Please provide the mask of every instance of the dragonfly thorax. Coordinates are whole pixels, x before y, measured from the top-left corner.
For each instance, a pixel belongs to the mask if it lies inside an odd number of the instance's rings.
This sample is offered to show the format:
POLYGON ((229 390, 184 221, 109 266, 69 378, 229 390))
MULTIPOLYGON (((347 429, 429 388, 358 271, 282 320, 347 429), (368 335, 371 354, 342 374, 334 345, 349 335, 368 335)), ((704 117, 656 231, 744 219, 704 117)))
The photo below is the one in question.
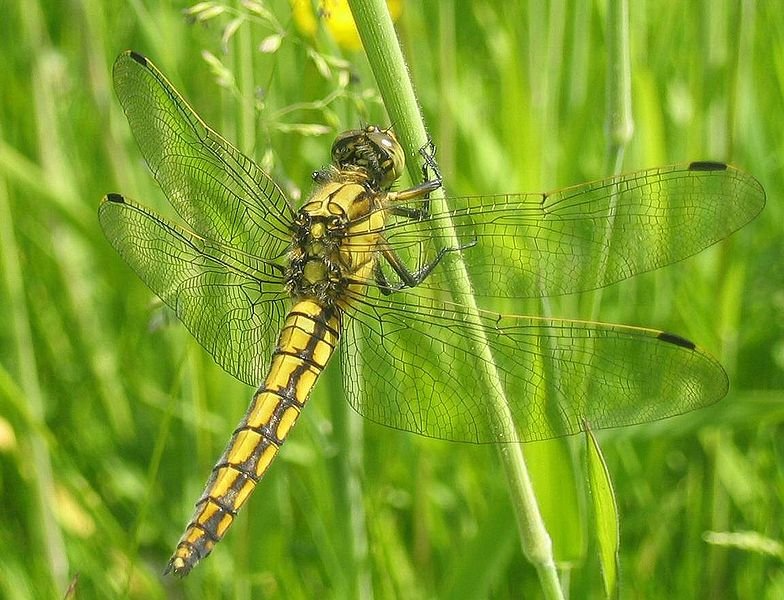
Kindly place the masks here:
MULTIPOLYGON (((376 245, 384 218, 383 201, 386 193, 370 188, 370 181, 365 177, 354 177, 364 174, 364 170, 340 171, 333 165, 332 170, 321 172, 332 176, 317 181, 317 185, 310 197, 297 214, 292 225, 292 245, 289 254, 289 267, 286 278, 287 291, 295 299, 309 298, 328 305, 334 305, 344 300, 348 289, 356 291, 371 278, 376 254, 376 245)), ((366 129, 357 136, 367 136, 366 129)))
POLYGON ((344 215, 332 215, 314 214, 311 202, 298 213, 294 223, 294 231, 292 248, 289 254, 290 261, 286 281, 289 293, 295 298, 313 298, 323 302, 333 303, 345 287, 340 246, 346 232, 347 220, 344 215))

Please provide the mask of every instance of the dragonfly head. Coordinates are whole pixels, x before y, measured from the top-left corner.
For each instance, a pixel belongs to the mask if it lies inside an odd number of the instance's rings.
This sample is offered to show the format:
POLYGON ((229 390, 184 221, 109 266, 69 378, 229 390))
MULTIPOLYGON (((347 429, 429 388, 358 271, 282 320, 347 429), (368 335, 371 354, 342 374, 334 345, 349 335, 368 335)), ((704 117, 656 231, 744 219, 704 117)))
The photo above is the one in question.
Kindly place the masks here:
POLYGON ((403 151, 393 132, 389 129, 383 130, 376 126, 370 125, 362 129, 350 130, 338 135, 332 147, 332 158, 334 166, 340 170, 361 170, 367 175, 371 183, 381 189, 386 189, 401 176, 405 165, 405 159, 403 151))

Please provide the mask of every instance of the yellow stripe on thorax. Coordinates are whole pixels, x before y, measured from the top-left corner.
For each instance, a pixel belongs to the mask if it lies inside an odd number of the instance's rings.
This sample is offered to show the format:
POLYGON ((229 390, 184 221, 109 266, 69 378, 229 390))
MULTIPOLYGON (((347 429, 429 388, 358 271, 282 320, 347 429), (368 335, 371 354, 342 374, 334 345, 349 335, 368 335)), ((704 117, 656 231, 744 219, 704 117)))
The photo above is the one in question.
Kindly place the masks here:
POLYGON ((185 574, 200 560, 207 556, 232 523, 237 513, 268 468, 295 422, 315 383, 337 345, 340 328, 340 316, 333 311, 328 311, 312 300, 302 300, 293 306, 285 320, 267 377, 255 394, 247 412, 213 470, 190 523, 169 563, 169 569, 178 574, 185 574))

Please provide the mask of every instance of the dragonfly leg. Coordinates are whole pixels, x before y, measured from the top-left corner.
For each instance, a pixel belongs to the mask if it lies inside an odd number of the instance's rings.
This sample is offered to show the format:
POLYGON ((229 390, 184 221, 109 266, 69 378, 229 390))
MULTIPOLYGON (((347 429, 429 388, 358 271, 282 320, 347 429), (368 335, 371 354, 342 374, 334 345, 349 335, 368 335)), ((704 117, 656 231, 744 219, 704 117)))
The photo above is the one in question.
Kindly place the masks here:
POLYGON ((423 182, 407 190, 391 193, 387 196, 392 204, 390 212, 395 215, 417 220, 423 220, 430 217, 430 193, 442 187, 442 180, 440 172, 435 161, 435 145, 431 140, 418 151, 424 160, 422 168, 423 182), (407 206, 396 206, 395 203, 407 201, 422 198, 422 204, 420 208, 414 208, 407 206), (432 169, 433 177, 429 174, 432 169))
POLYGON ((382 270, 380 262, 376 262, 375 269, 375 278, 377 287, 385 295, 389 295, 402 289, 415 287, 424 281, 447 253, 461 250, 475 245, 476 241, 456 247, 446 247, 439 249, 434 259, 415 271, 411 271, 402 261, 396 252, 384 244, 381 245, 381 253, 394 272, 400 277, 400 282, 391 283, 382 270))
POLYGON ((436 147, 433 141, 429 139, 427 144, 420 149, 419 153, 422 157, 424 161, 422 167, 423 181, 430 181, 429 169, 433 171, 433 180, 442 181, 441 174, 435 159, 436 147))
MULTIPOLYGON (((435 160, 435 144, 430 140, 426 145, 418 151, 424 160, 422 168, 423 182, 415 187, 405 190, 388 194, 391 205, 390 212, 395 215, 415 220, 424 220, 430 217, 430 193, 442 187, 441 175, 435 160), (396 203, 410 201, 408 200, 422 198, 422 205, 418 208, 396 205, 396 203)), ((400 280, 394 283, 390 281, 383 271, 380 262, 376 262, 374 274, 377 286, 383 294, 388 295, 405 288, 412 288, 418 286, 433 270, 447 253, 462 250, 476 245, 477 239, 470 242, 456 247, 447 247, 439 249, 434 259, 427 263, 417 270, 413 271, 406 266, 395 251, 382 241, 379 246, 382 255, 400 280)))
POLYGON ((430 203, 429 194, 435 190, 440 188, 442 184, 440 179, 426 180, 420 184, 409 189, 387 194, 391 203, 390 212, 395 215, 417 220, 424 220, 430 217, 430 203), (409 206, 401 206, 396 204, 419 198, 423 199, 421 207, 416 208, 409 206))

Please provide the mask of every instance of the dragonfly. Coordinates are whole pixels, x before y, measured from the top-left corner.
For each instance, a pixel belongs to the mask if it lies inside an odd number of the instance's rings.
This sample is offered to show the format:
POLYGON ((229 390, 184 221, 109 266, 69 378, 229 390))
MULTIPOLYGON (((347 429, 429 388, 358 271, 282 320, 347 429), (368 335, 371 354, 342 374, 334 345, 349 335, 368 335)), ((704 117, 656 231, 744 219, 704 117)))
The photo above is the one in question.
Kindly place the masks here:
POLYGON ((146 57, 129 50, 118 57, 113 68, 114 87, 145 161, 182 222, 170 221, 117 193, 107 194, 99 207, 99 221, 109 241, 152 291, 160 297, 221 367, 257 390, 214 468, 165 572, 184 576, 219 543, 280 450, 329 359, 338 352, 346 399, 357 412, 374 422, 425 436, 472 443, 531 442, 576 434, 584 430, 618 427, 670 417, 714 403, 726 395, 729 381, 719 361, 690 341, 673 333, 631 326, 535 316, 501 314, 458 302, 450 284, 465 271, 478 298, 538 298, 596 289, 688 257, 740 229, 763 209, 766 195, 756 178, 723 163, 699 162, 644 170, 550 192, 452 197, 440 208, 428 196, 441 187, 440 177, 428 176, 410 188, 393 189, 405 166, 405 155, 392 130, 369 126, 337 135, 329 165, 313 173, 312 191, 298 210, 259 166, 208 126, 146 57), (490 390, 476 372, 491 367, 496 375, 490 390), (488 400, 491 394, 504 399, 503 410, 488 400))

